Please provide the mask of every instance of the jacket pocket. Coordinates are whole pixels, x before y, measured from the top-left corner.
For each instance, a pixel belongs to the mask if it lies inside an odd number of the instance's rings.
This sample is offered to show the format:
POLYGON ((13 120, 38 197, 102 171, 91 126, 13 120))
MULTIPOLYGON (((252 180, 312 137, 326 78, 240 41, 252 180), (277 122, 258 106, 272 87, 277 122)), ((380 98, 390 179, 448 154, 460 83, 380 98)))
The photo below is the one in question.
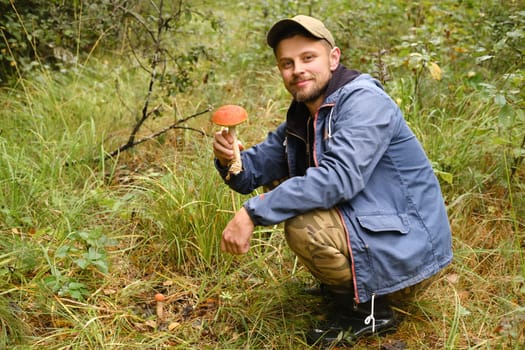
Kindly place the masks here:
POLYGON ((407 214, 377 214, 373 215, 365 215, 357 216, 357 219, 361 227, 373 232, 384 232, 391 231, 398 232, 402 234, 408 234, 410 230, 409 225, 409 220, 407 214))

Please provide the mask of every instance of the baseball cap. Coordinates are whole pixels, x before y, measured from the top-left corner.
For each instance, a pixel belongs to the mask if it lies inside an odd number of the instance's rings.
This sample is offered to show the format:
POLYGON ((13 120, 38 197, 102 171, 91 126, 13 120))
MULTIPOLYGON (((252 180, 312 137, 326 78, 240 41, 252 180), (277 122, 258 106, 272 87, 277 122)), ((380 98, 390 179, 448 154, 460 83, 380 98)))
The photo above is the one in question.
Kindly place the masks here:
POLYGON ((267 35, 267 42, 270 47, 275 48, 284 35, 292 29, 297 27, 302 28, 318 39, 324 39, 333 47, 335 47, 335 42, 331 33, 320 20, 306 15, 297 15, 295 17, 278 21, 272 26, 267 35))

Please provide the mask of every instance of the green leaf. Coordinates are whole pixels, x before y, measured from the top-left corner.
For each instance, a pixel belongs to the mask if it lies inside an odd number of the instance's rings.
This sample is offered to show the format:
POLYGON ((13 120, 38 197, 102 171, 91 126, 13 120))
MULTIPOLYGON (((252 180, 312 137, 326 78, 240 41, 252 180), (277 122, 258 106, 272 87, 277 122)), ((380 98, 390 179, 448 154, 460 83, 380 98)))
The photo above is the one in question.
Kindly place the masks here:
POLYGON ((525 149, 517 147, 513 148, 512 152, 515 158, 521 158, 525 157, 525 149))
POLYGON ((106 261, 104 260, 94 260, 96 261, 92 261, 92 264, 98 268, 101 272, 107 274, 109 271, 108 265, 106 261))
POLYGON ((504 106, 506 104, 506 100, 505 96, 501 94, 498 94, 494 96, 494 101, 497 105, 504 106))
POLYGON ((506 139, 501 137, 493 137, 491 140, 492 143, 496 145, 508 145, 509 143, 510 142, 506 139))
POLYGON ((478 128, 474 130, 473 135, 478 137, 486 135, 493 131, 493 129, 489 128, 478 128))
POLYGON ((85 295, 88 295, 88 291, 86 285, 82 283, 76 282, 71 282, 66 286, 63 287, 61 291, 62 294, 68 294, 73 298, 77 300, 82 300, 85 295))
POLYGON ((89 266, 90 262, 86 259, 82 258, 79 258, 74 261, 81 269, 85 269, 89 266))
POLYGON ((67 245, 65 245, 58 248, 55 253, 55 257, 60 258, 64 258, 69 255, 68 254, 71 248, 71 246, 67 245))
POLYGON ((94 260, 98 260, 104 257, 96 248, 92 247, 90 247, 87 254, 84 254, 84 255, 87 259, 92 261, 94 260))
POLYGON ((516 109, 516 118, 517 120, 525 122, 525 113, 522 109, 518 109, 517 111, 516 109))
POLYGON ((477 65, 478 64, 492 59, 495 57, 492 55, 485 55, 480 57, 479 56, 476 60, 477 65))
POLYGON ((54 292, 57 292, 60 288, 61 287, 60 280, 60 276, 56 276, 52 275, 51 276, 47 276, 43 278, 43 280, 44 284, 54 292))
POLYGON ((524 32, 522 30, 518 29, 519 30, 511 31, 507 32, 506 35, 507 37, 515 39, 523 38, 524 36, 524 32))
POLYGON ((85 289, 86 287, 86 285, 82 283, 76 282, 71 282, 68 284, 68 288, 71 289, 77 289, 75 290, 85 289))
POLYGON ((90 238, 90 233, 86 231, 80 231, 76 233, 78 234, 77 235, 82 239, 85 241, 88 241, 90 238))
POLYGON ((69 295, 74 299, 79 300, 83 299, 82 298, 82 293, 80 291, 76 290, 68 290, 69 295))
POLYGON ((458 311, 459 315, 462 316, 469 316, 471 313, 468 309, 460 305, 458 311))
POLYGON ((453 182, 453 174, 448 172, 445 172, 440 170, 434 169, 434 173, 440 178, 444 181, 449 184, 452 184, 453 182))

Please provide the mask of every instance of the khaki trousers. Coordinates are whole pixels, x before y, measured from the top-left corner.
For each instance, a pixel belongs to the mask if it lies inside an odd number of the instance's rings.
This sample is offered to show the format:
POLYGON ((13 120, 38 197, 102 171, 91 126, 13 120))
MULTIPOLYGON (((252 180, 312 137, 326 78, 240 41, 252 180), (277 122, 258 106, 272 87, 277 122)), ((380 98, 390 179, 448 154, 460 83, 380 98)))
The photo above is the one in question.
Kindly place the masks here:
POLYGON ((299 261, 306 266, 312 275, 334 292, 339 293, 353 293, 352 271, 349 252, 347 235, 337 210, 331 209, 327 210, 315 210, 295 217, 286 221, 284 227, 285 235, 288 245, 297 256, 299 261))

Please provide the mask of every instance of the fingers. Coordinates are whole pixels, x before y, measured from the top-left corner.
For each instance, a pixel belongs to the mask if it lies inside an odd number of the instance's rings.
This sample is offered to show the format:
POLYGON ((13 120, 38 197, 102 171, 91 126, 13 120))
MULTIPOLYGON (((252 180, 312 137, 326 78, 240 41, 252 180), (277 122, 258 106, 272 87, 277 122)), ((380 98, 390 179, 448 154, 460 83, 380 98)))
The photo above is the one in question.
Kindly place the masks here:
POLYGON ((223 252, 232 254, 237 255, 242 255, 248 252, 249 249, 249 245, 248 247, 242 247, 235 245, 223 245, 221 242, 221 249, 223 252))
MULTIPOLYGON (((221 162, 221 164, 225 165, 234 158, 233 143, 233 138, 225 127, 222 130, 215 133, 214 137, 213 148, 214 154, 221 162)), ((240 151, 244 150, 244 147, 241 142, 237 139, 240 151)))
POLYGON ((221 250, 233 254, 243 254, 249 251, 250 241, 254 229, 254 225, 249 216, 245 208, 241 208, 227 225, 222 234, 221 246, 221 250))
POLYGON ((234 158, 234 153, 232 145, 233 139, 226 129, 222 130, 214 134, 213 151, 216 158, 220 161, 222 165, 226 165, 234 158))
POLYGON ((215 139, 226 145, 231 145, 233 142, 233 138, 228 131, 228 129, 226 128, 222 128, 221 130, 215 133, 215 139))
POLYGON ((233 233, 225 230, 221 241, 221 250, 224 252, 237 255, 245 254, 249 249, 249 240, 242 239, 241 237, 237 236, 233 233))

